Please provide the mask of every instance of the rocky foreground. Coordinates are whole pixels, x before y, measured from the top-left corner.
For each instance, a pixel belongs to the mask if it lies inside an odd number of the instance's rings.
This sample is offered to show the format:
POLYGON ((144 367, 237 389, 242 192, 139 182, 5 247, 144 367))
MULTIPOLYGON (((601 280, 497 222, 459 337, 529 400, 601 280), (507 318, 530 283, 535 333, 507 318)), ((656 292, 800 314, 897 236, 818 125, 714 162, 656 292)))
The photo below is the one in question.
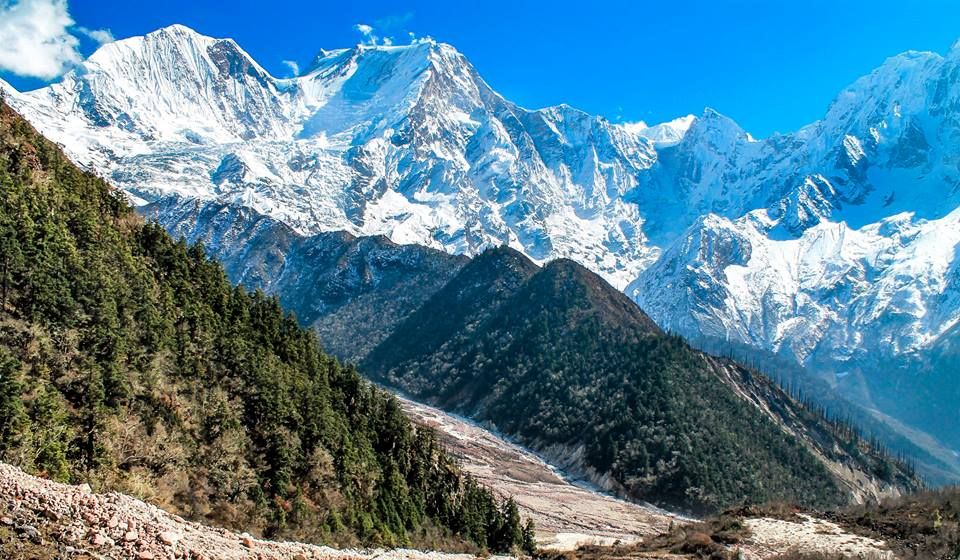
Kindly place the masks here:
MULTIPOLYGON (((417 560, 471 560, 472 555, 406 550, 340 550, 309 544, 260 540, 249 535, 193 523, 129 496, 116 493, 96 494, 86 485, 71 486, 31 476, 12 466, 0 462, 0 558, 48 560, 58 559, 215 560, 374 560, 412 559, 417 560)), ((743 540, 725 549, 737 557, 753 559, 776 558, 787 552, 825 555, 842 558, 894 558, 883 542, 848 533, 834 523, 801 514, 790 520, 761 517, 745 520, 746 530, 743 540)), ((647 558, 681 558, 689 555, 653 549, 641 555, 647 558)), ((685 539, 696 545, 696 538, 710 539, 692 525, 685 539)), ((602 552, 604 558, 633 557, 638 549, 627 549, 631 553, 620 557, 615 547, 602 552)), ((566 503, 571 515, 576 517, 580 504, 566 503)), ((643 541, 657 537, 636 537, 632 547, 642 546, 643 541)), ((577 550, 573 557, 592 558, 583 550, 577 550)))
POLYGON ((86 485, 71 486, 33 477, 14 467, 0 462, 0 558, 35 559, 41 560, 67 558, 75 559, 200 560, 354 560, 406 558, 428 560, 468 560, 473 556, 403 550, 351 551, 298 543, 265 541, 247 535, 193 523, 129 496, 116 493, 96 494, 86 485))

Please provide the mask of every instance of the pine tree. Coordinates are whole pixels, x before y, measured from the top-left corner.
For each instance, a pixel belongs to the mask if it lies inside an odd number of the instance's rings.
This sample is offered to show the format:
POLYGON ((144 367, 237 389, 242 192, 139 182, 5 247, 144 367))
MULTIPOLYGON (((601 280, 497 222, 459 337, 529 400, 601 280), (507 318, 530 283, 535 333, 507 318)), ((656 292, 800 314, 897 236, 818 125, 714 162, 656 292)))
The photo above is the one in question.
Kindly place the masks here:
POLYGON ((0 346, 0 449, 13 449, 20 445, 24 433, 28 428, 29 422, 23 402, 24 388, 21 379, 20 365, 19 361, 8 353, 6 349, 0 346))
POLYGON ((529 517, 523 527, 521 543, 521 550, 531 556, 535 556, 537 552, 537 546, 534 522, 529 517))
POLYGON ((222 268, 207 258, 203 247, 173 240, 159 225, 143 223, 105 182, 75 168, 6 105, 0 104, 0 340, 0 457, 26 470, 61 481, 88 482, 100 488, 133 491, 157 497, 177 513, 263 534, 335 544, 412 545, 417 538, 465 539, 485 548, 502 525, 493 495, 460 470, 427 430, 415 430, 394 398, 364 381, 352 366, 343 366, 322 352, 315 337, 280 307, 278 299, 230 285, 222 268))

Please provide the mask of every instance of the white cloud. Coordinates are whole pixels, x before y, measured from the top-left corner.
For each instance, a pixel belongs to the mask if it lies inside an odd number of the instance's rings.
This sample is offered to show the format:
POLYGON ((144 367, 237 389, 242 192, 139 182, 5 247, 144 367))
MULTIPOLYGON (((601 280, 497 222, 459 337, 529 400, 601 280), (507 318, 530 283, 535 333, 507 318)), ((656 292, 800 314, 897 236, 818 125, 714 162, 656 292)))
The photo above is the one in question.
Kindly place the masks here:
POLYGON ((77 49, 79 40, 67 30, 74 23, 67 10, 65 0, 22 0, 12 3, 0 1, 0 66, 0 70, 6 70, 22 76, 51 79, 60 75, 70 66, 80 61, 80 55, 77 49))
POLYGON ((373 46, 379 45, 390 46, 394 42, 393 37, 381 37, 377 35, 374 28, 370 25, 361 23, 355 25, 354 29, 359 32, 364 38, 363 44, 373 46))
POLYGON ((298 63, 296 61, 288 60, 283 60, 282 63, 287 66, 290 70, 293 76, 299 76, 300 72, 298 63))
POLYGON ((416 37, 411 32, 410 37, 410 44, 414 45, 423 44, 434 43, 435 39, 430 35, 426 35, 422 37, 416 37))
POLYGON ((86 27, 80 26, 76 30, 102 45, 116 41, 112 33, 109 29, 90 29, 86 27))
POLYGON ((373 32, 374 30, 372 26, 365 24, 356 24, 354 28, 364 36, 364 37, 369 38, 373 36, 373 32))
MULTIPOLYGON (((0 71, 7 71, 23 76, 49 80, 55 78, 80 61, 81 56, 78 50, 79 40, 72 30, 75 23, 69 13, 66 0, 0 0, 0 71)), ((114 40, 109 30, 95 30, 79 27, 74 30, 102 44, 114 40)))

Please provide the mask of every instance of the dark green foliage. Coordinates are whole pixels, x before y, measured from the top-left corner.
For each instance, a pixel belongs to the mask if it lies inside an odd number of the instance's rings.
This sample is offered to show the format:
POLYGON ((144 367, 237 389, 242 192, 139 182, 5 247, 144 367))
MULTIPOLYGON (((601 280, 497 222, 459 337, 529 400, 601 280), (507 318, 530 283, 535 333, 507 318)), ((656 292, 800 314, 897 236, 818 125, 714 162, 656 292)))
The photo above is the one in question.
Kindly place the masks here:
POLYGON ((137 210, 149 217, 157 219, 175 235, 183 235, 190 243, 205 243, 211 257, 222 262, 230 281, 252 288, 261 288, 279 297, 284 308, 294 312, 302 324, 314 330, 326 351, 344 361, 358 361, 387 336, 397 323, 414 311, 431 295, 445 284, 468 259, 418 245, 398 245, 383 236, 356 237, 346 232, 326 232, 304 237, 283 223, 242 206, 212 202, 202 203, 167 197, 137 210))
POLYGON ((527 520, 523 527, 522 532, 521 550, 531 556, 536 554, 538 549, 535 537, 535 527, 531 519, 527 519, 527 520))
POLYGON ((517 252, 502 248, 478 256, 371 354, 364 364, 366 372, 420 398, 489 423, 533 448, 546 450, 561 462, 581 451, 585 467, 611 475, 622 495, 692 512, 714 511, 735 503, 789 500, 811 505, 839 504, 847 499, 824 465, 799 441, 731 389, 735 386, 783 409, 783 417, 794 417, 802 407, 766 380, 732 363, 694 351, 680 337, 664 334, 638 307, 595 275, 569 261, 555 261, 540 270, 517 252))
POLYGON ((462 473, 428 430, 413 428, 394 399, 320 351, 315 338, 279 307, 278 300, 232 287, 220 266, 206 258, 201 247, 173 241, 158 225, 145 225, 103 181, 76 168, 7 107, 0 103, 0 385, 0 459, 56 479, 91 482, 97 488, 124 491, 155 502, 183 515, 267 534, 334 543, 404 544, 473 542, 499 552, 520 545, 520 522, 508 505, 498 506, 491 494, 462 473))
POLYGON ((7 448, 18 446, 28 421, 22 398, 24 388, 21 379, 19 362, 10 356, 6 349, 0 348, 0 446, 7 448))

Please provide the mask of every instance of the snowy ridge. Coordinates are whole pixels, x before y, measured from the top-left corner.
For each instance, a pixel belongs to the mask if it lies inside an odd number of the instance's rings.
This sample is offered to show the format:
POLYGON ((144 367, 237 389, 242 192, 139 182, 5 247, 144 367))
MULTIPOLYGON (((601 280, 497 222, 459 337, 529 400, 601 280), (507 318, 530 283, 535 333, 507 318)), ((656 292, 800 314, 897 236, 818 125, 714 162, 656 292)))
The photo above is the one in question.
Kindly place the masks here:
POLYGON ((674 239, 671 231, 658 235, 655 222, 647 233, 667 245, 663 257, 626 290, 660 323, 689 335, 728 339, 793 356, 802 363, 836 373, 863 367, 867 356, 876 361, 921 351, 960 319, 957 218, 960 205, 960 113, 959 49, 955 48, 945 58, 932 53, 907 53, 889 59, 878 69, 846 88, 833 102, 825 118, 794 134, 753 141, 730 122, 720 122, 699 138, 697 121, 677 145, 662 150, 649 175, 653 193, 669 192, 677 208, 691 208, 680 224, 693 223, 674 239))
POLYGON ((794 133, 759 140, 713 109, 658 125, 615 124, 564 105, 537 110, 524 109, 499 96, 454 47, 427 40, 404 46, 365 46, 321 52, 305 74, 288 80, 272 77, 231 40, 208 38, 179 25, 105 45, 58 84, 22 94, 1 83, 11 103, 82 165, 89 165, 141 203, 180 199, 248 207, 306 233, 342 230, 358 235, 382 234, 399 243, 416 243, 455 253, 474 254, 491 245, 508 244, 539 262, 566 256, 596 271, 639 302, 661 325, 689 336, 723 338, 786 354, 829 373, 862 367, 866 355, 878 360, 920 352, 960 320, 960 223, 960 47, 945 54, 909 52, 891 58, 838 94, 823 119, 794 133))
POLYGON ((711 214, 688 232, 682 244, 677 244, 628 288, 651 314, 665 316, 679 305, 692 310, 686 324, 679 324, 680 329, 710 337, 747 342, 754 346, 788 354, 805 364, 816 356, 835 364, 858 363, 871 355, 910 352, 930 344, 956 322, 957 285, 955 272, 955 251, 960 239, 960 209, 939 220, 914 222, 909 215, 900 214, 856 230, 845 223, 824 221, 804 231, 799 238, 776 239, 766 236, 766 227, 772 223, 762 210, 734 221, 711 214))
POLYGON ((658 251, 644 241, 641 214, 621 197, 636 185, 637 171, 651 164, 654 155, 650 142, 615 125, 564 105, 531 112, 512 104, 491 90, 462 55, 448 45, 423 40, 407 46, 363 46, 321 53, 308 73, 293 79, 274 79, 230 39, 210 39, 179 25, 104 46, 58 84, 25 94, 11 93, 11 102, 47 136, 63 144, 77 162, 92 166, 142 204, 170 196, 242 204, 288 224, 301 233, 342 230, 359 235, 383 234, 400 243, 417 243, 458 253, 475 254, 490 245, 508 244, 541 261, 558 256, 568 256, 601 271, 622 288, 655 258, 658 251))

